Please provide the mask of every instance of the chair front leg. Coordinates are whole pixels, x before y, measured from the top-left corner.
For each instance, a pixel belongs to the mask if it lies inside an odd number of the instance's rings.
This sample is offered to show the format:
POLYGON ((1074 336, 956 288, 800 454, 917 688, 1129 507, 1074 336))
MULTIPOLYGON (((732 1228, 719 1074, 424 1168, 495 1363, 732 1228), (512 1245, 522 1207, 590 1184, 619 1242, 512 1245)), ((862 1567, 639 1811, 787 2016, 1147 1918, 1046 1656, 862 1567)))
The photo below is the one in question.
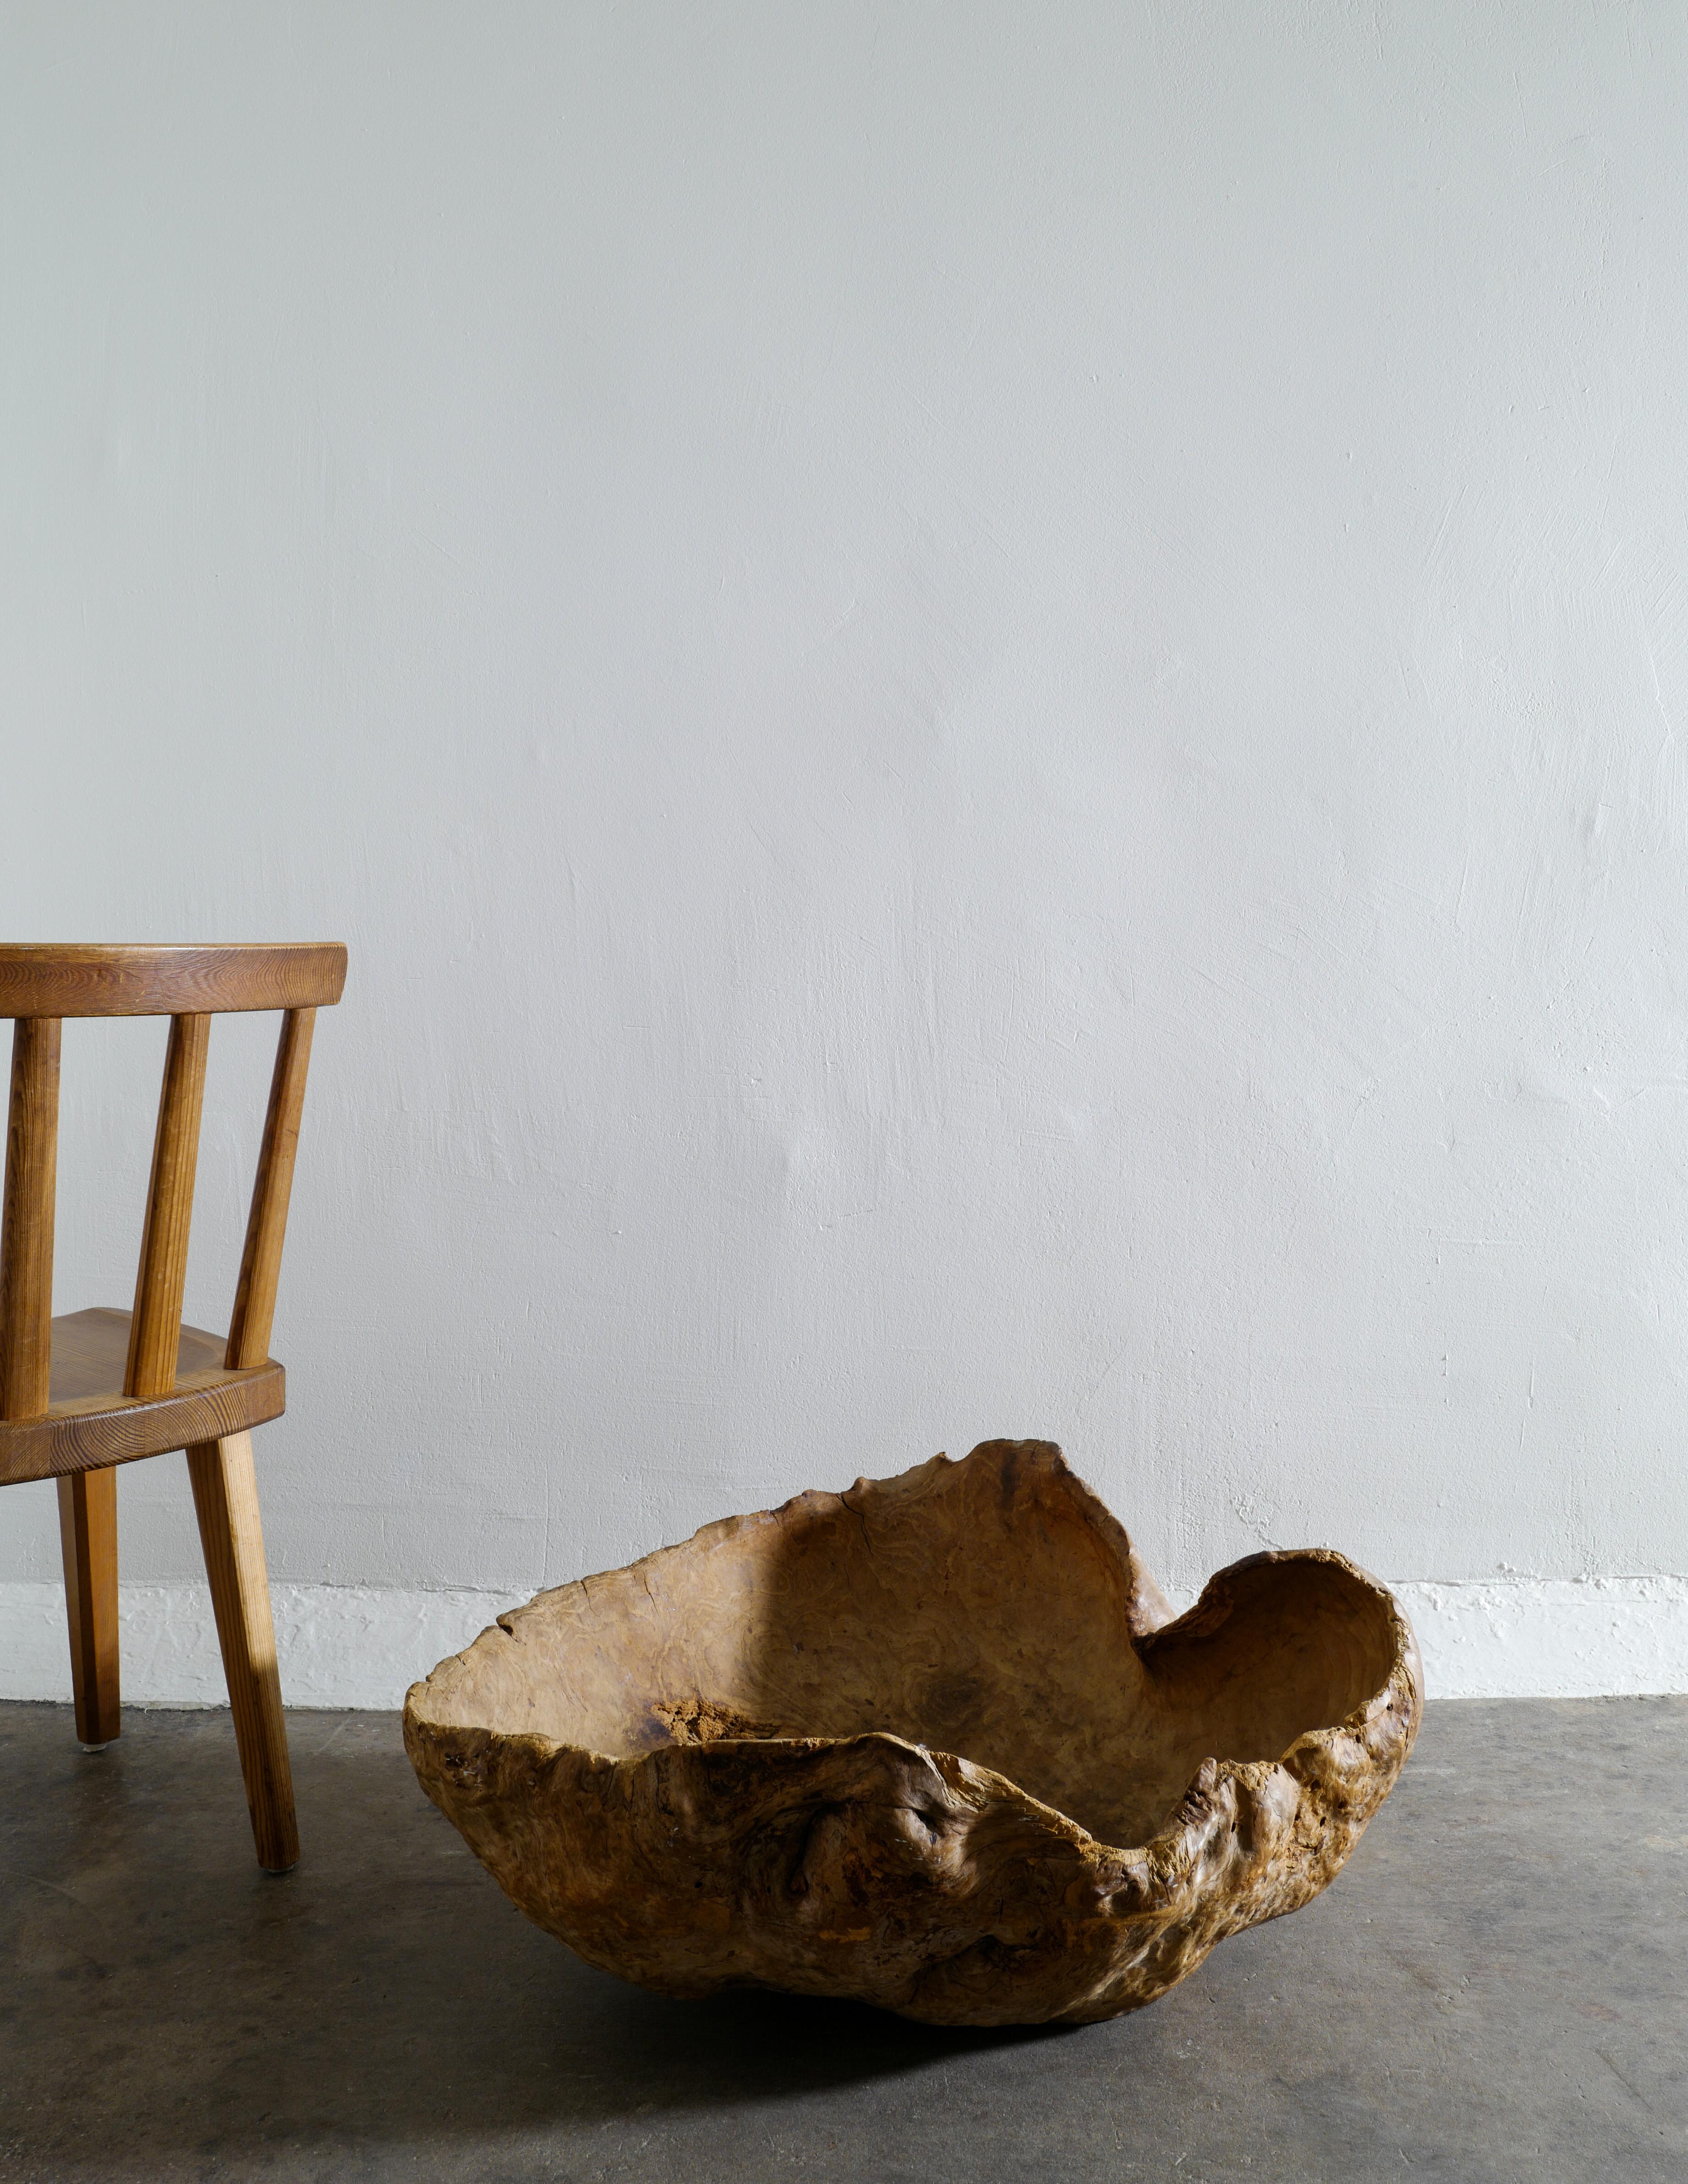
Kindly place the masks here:
POLYGON ((187 1455, 259 1862, 269 1872, 283 1872, 298 1862, 299 1849, 250 1435, 243 1433, 190 1447, 187 1455))
POLYGON ((120 1732, 115 1470, 103 1468, 59 1477, 58 1492, 77 1739, 86 1747, 97 1748, 116 1739, 120 1732))

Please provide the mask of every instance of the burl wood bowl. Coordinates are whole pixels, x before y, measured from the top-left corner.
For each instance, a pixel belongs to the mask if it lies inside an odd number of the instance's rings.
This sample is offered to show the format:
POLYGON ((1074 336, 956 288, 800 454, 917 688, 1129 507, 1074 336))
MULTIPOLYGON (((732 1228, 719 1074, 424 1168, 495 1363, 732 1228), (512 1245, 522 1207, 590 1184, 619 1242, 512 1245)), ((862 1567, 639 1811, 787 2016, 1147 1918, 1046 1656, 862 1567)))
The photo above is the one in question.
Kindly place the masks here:
POLYGON ((538 1595, 409 1691, 404 1741, 422 1785, 522 1911, 593 1964, 672 1997, 745 1985, 860 1999, 926 2022, 973 2025, 1102 2019, 1156 1998, 1198 1965, 1219 1939, 1305 1904, 1333 1879, 1405 1763, 1423 1711, 1413 1635, 1390 1593, 1338 1554, 1318 1550, 1256 1555, 1213 1576, 1195 1607, 1176 1620, 1119 1524, 1048 1443, 1000 1441, 837 1495, 806 1492, 775 1511, 720 1522, 628 1568, 538 1595))

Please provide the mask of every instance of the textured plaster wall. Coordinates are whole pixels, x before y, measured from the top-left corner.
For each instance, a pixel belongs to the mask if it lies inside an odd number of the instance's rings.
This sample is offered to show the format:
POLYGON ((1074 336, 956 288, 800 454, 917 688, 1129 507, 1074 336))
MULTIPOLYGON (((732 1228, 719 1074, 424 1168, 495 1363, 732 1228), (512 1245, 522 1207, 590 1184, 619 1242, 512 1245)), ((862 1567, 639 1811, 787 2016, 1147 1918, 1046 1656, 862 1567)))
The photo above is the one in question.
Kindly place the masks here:
MULTIPOLYGON (((983 6, 84 6, 0 7, 0 925, 14 938, 344 937, 353 959, 345 1004, 321 1024, 276 1335, 292 1406, 259 1446, 272 1572, 290 1586, 513 1593, 627 1558, 716 1515, 1007 1433, 1058 1438, 1178 1590, 1257 1546, 1331 1540, 1386 1576, 1542 1602, 1562 1581, 1688 1574, 1688 966, 1682 721, 1688 705, 1688 9, 1644 5, 983 6)), ((163 1027, 67 1031, 58 1308, 128 1299, 163 1027)), ((224 1323, 274 1034, 256 1019, 216 1028, 189 1318, 224 1323)), ((121 1474, 125 1575, 156 1588, 195 1576, 198 1546, 180 1463, 121 1474)), ((58 1572, 51 1490, 0 1500, 0 1578, 27 1590, 58 1572)))

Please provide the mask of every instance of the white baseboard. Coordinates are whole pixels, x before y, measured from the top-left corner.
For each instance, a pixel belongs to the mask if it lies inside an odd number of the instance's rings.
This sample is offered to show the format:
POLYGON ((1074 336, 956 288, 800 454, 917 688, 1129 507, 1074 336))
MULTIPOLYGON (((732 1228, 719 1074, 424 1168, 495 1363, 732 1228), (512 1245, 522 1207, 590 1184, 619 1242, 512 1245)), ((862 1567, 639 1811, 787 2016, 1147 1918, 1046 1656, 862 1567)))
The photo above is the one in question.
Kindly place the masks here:
MULTIPOLYGON (((467 1591, 437 1591, 275 1583, 270 1594, 285 1703, 314 1708, 397 1708, 409 1685, 448 1655, 464 1647, 502 1611, 530 1597, 532 1588, 510 1594, 467 1591)), ((121 1691, 125 1703, 187 1707, 225 1705, 227 1702, 209 1589, 202 1583, 120 1585, 121 1691)), ((69 1701, 71 1689, 62 1588, 51 1582, 0 1582, 0 1698, 69 1701)))
MULTIPOLYGON (((1419 1638, 1431 1696, 1563 1696, 1688 1693, 1688 1577, 1398 1583, 1395 1589, 1419 1638)), ((285 1701, 300 1708, 398 1708, 409 1685, 529 1594, 276 1584, 271 1591, 285 1701)), ((122 1693, 126 1703, 193 1707, 226 1703, 209 1593, 203 1585, 185 1583, 122 1587, 122 1693)), ((0 1582, 0 1698, 64 1701, 70 1696, 63 1595, 55 1583, 0 1582)))
POLYGON ((1654 1695, 1688 1693, 1688 1577, 1661 1576, 1646 1578, 1530 1579, 1451 1582, 1404 1581, 1392 1586, 1419 1640, 1429 1696, 1444 1697, 1654 1695))

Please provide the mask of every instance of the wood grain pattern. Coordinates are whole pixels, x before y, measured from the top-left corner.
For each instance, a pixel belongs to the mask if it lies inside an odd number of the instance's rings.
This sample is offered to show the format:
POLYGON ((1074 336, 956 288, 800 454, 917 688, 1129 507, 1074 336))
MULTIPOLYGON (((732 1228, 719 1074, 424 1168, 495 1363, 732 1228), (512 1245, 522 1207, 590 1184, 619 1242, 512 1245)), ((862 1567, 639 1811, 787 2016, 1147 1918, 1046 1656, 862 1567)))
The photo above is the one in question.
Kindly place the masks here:
POLYGON ((93 1747, 117 1739, 121 1728, 118 1619, 115 1474, 107 1469, 85 1472, 58 1480, 58 1504, 76 1730, 79 1741, 93 1747))
POLYGON ((1228 1935, 1305 1904, 1332 1880, 1400 1773, 1422 1714, 1422 1680, 1412 1634, 1385 1589, 1326 1550, 1256 1556, 1215 1575, 1194 1609, 1175 1619, 1120 1526, 1047 1442, 992 1442, 969 1456, 718 1524, 631 1567, 538 1596, 409 1691, 404 1741, 423 1786, 522 1910, 593 1964, 676 1997, 749 1984, 857 1999, 937 2024, 1089 2022, 1153 2001, 1228 1935))
POLYGON ((0 1017, 171 1015, 290 1009, 334 1005, 343 991, 348 960, 343 944, 226 945, 0 944, 0 1017))
POLYGON ((61 1028, 56 1018, 18 1021, 14 1030, 5 1164, 3 1210, 0 1210, 0 1420, 44 1413, 49 1401, 52 1300, 61 1028))
POLYGON ((283 1872, 298 1862, 299 1847, 250 1436, 243 1433, 189 1447, 187 1459, 259 1863, 268 1871, 283 1872))
POLYGON ((285 1373, 274 1360, 232 1371, 223 1364, 227 1339, 192 1327, 181 1327, 176 1385, 167 1396, 126 1400, 120 1393, 127 1360, 131 1314, 125 1311, 97 1308, 58 1318, 52 1323, 53 1363, 50 1407, 44 1417, 0 1424, 0 1485, 135 1461, 249 1429, 283 1414, 286 1398, 285 1373))
MULTIPOLYGON (((54 1321, 51 1394, 53 1415, 74 1413, 96 1403, 124 1403, 120 1390, 127 1359, 131 1313, 117 1308, 92 1308, 54 1321)), ((224 1375, 225 1340, 214 1333, 184 1324, 180 1330, 176 1388, 192 1387, 224 1375)))
POLYGON ((173 1017, 166 1054, 131 1329, 130 1347, 122 1392, 129 1397, 167 1394, 175 1384, 193 1199, 210 1019, 207 1015, 182 1015, 173 1017))
POLYGON ((226 1362, 231 1368, 261 1364, 268 1356, 315 1021, 315 1009, 291 1010, 283 1017, 229 1335, 226 1362))

